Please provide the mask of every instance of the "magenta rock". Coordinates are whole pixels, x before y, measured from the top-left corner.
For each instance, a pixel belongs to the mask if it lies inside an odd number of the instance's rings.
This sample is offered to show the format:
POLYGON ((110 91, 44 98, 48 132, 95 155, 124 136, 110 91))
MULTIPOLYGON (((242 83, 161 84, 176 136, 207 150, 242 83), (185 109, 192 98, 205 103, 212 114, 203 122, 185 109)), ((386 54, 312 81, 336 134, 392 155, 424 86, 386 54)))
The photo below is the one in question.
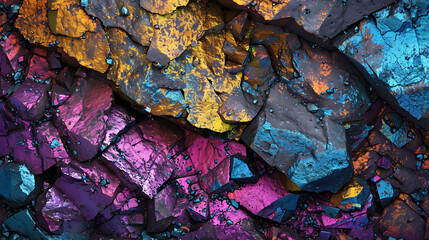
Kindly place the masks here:
MULTIPOLYGON (((121 187, 120 184, 120 180, 103 164, 97 160, 92 160, 94 161, 79 163, 73 163, 69 165, 72 166, 80 170, 84 174, 80 177, 86 182, 90 184, 92 188, 110 198, 111 198, 110 203, 114 199, 116 195, 119 191, 121 187)), ((64 170, 68 168, 63 168, 64 170)))
POLYGON ((59 85, 55 84, 54 84, 50 93, 51 101, 52 106, 56 107, 61 105, 65 102, 67 101, 70 96, 70 95, 69 91, 59 85))
POLYGON ((177 199, 175 207, 172 213, 174 223, 177 224, 181 225, 183 227, 188 227, 188 228, 192 226, 193 222, 190 215, 187 210, 187 209, 190 205, 190 200, 187 199, 189 198, 181 198, 181 197, 177 199))
POLYGON ((211 217, 210 221, 199 226, 199 228, 180 238, 183 239, 241 239, 239 240, 263 239, 256 229, 254 220, 241 210, 229 205, 226 201, 210 200, 209 204, 211 213, 211 217))
POLYGON ((210 215, 209 212, 209 198, 208 194, 202 191, 197 191, 194 198, 190 203, 190 205, 187 209, 189 213, 190 216, 196 221, 204 221, 208 219, 210 215))
POLYGON ((84 231, 86 230, 86 219, 82 216, 79 208, 65 195, 57 188, 54 186, 38 197, 37 202, 35 207, 38 213, 36 216, 39 223, 44 229, 50 232, 58 234, 64 232, 65 230, 84 231))
POLYGON ((54 77, 55 77, 55 73, 49 70, 49 64, 46 59, 37 55, 33 55, 31 59, 29 61, 29 65, 27 69, 27 74, 26 78, 32 80, 36 82, 42 83, 49 84, 54 77))
POLYGON ((48 98, 48 92, 49 84, 36 82, 32 80, 26 79, 23 83, 12 95, 10 99, 10 104, 14 111, 16 111, 17 115, 21 118, 28 121, 39 121, 43 116, 45 112, 45 109, 49 101, 48 98))
POLYGON ((42 159, 43 166, 43 170, 46 170, 55 164, 56 162, 63 161, 69 162, 69 156, 65 149, 64 145, 61 139, 57 130, 52 123, 48 121, 43 123, 40 125, 35 127, 35 134, 39 145, 38 147, 38 151, 42 159))
POLYGON ((176 191, 176 187, 173 185, 168 185, 157 194, 153 199, 149 200, 148 219, 147 232, 161 232, 167 228, 170 224, 173 219, 173 211, 175 207, 177 200, 176 191))
POLYGON ((216 193, 222 193, 233 189, 238 187, 237 183, 233 181, 230 177, 231 167, 231 157, 229 157, 220 160, 220 164, 217 166, 210 172, 200 178, 200 184, 203 190, 209 194, 216 193))
POLYGON ((15 72, 17 72, 20 67, 21 69, 20 63, 24 63, 23 62, 24 59, 22 57, 27 55, 27 50, 23 48, 20 44, 20 40, 21 42, 23 40, 21 36, 17 30, 14 30, 6 39, 6 41, 0 41, 0 44, 3 48, 4 52, 7 56, 12 67, 15 72))
POLYGON ((367 214, 368 208, 369 208, 373 205, 372 200, 373 199, 372 195, 369 195, 366 201, 361 210, 355 211, 351 213, 342 213, 340 217, 334 218, 332 218, 326 215, 322 215, 321 218, 323 226, 327 228, 348 228, 346 229, 358 228, 362 226, 367 224, 369 221, 367 214))
POLYGON ((243 210, 237 209, 233 206, 229 205, 226 201, 210 200, 209 204, 210 212, 211 217, 210 222, 214 227, 218 238, 221 239, 231 238, 232 239, 260 239, 260 235, 256 231, 253 219, 248 216, 243 210))
POLYGON ((118 193, 113 201, 113 203, 104 209, 101 213, 106 219, 109 219, 113 217, 115 213, 120 212, 125 212, 135 208, 139 207, 139 202, 141 202, 136 196, 134 192, 130 192, 128 189, 124 188, 121 192, 118 193))
MULTIPOLYGON (((270 175, 266 174, 262 176, 257 183, 246 184, 246 186, 236 190, 234 192, 228 193, 228 197, 235 200, 242 206, 254 214, 257 215, 263 210, 270 205, 281 198, 290 194, 286 190, 283 186, 280 177, 280 173, 276 172, 270 175)), ((273 218, 275 215, 273 216, 266 216, 269 218, 273 218)))
POLYGON ((178 188, 178 193, 183 194, 191 194, 191 192, 196 191, 201 189, 199 185, 198 177, 196 175, 192 175, 194 176, 191 176, 180 178, 176 180, 178 188))
POLYGON ((161 149, 163 145, 162 143, 155 143, 145 139, 142 137, 142 133, 139 127, 134 127, 120 137, 119 142, 109 148, 103 153, 102 158, 103 162, 108 165, 111 170, 119 177, 126 187, 132 190, 136 189, 137 186, 141 188, 143 194, 145 194, 148 198, 152 198, 157 194, 157 190, 171 175, 176 166, 173 159, 161 149))
POLYGON ((241 154, 242 156, 246 156, 246 149, 244 145, 230 141, 226 141, 213 137, 202 137, 194 134, 190 134, 185 141, 194 141, 189 148, 176 158, 177 169, 174 174, 174 178, 178 178, 198 174, 205 175, 221 163, 223 159, 236 154, 241 154))
POLYGON ((71 89, 72 94, 68 100, 56 110, 54 122, 62 133, 68 135, 69 146, 71 155, 80 161, 88 160, 94 157, 101 145, 105 135, 107 117, 105 114, 110 108, 113 97, 112 91, 110 87, 104 83, 100 81, 92 79, 78 79, 71 89))
POLYGON ((157 148, 168 154, 170 150, 179 140, 183 138, 185 132, 180 128, 165 120, 161 119, 153 120, 154 119, 149 119, 142 122, 137 125, 140 129, 142 133, 143 138, 157 144, 157 148))
POLYGON ((103 150, 108 146, 113 143, 116 139, 122 132, 126 131, 126 129, 130 124, 134 123, 135 119, 122 107, 118 105, 113 105, 109 114, 108 115, 108 119, 106 125, 106 132, 104 140, 103 139, 102 150, 103 150))

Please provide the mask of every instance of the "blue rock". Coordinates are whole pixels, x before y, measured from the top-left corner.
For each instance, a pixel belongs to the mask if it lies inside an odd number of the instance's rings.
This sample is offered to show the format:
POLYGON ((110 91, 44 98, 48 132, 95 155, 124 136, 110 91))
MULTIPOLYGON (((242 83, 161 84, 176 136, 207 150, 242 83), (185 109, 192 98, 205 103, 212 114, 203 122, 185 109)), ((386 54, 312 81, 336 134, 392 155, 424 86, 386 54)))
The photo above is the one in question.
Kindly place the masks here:
POLYGON ((399 3, 383 9, 375 13, 376 19, 369 18, 361 21, 356 31, 349 31, 346 35, 338 37, 334 44, 342 52, 362 66, 367 73, 369 81, 380 95, 394 107, 398 107, 403 113, 413 117, 416 122, 426 129, 429 125, 429 79, 429 24, 428 5, 427 1, 413 1, 408 7, 406 3, 399 3))
POLYGON ((0 196, 4 198, 7 204, 13 207, 19 207, 23 206, 30 201, 29 196, 36 188, 36 184, 35 177, 28 169, 25 165, 16 163, 7 163, 0 165, 0 196))
POLYGON ((377 200, 381 205, 383 208, 390 204, 395 198, 398 194, 397 189, 396 191, 390 183, 390 182, 384 180, 380 180, 376 185, 377 194, 378 198, 377 200))
POLYGON ((244 131, 242 137, 243 141, 247 144, 270 165, 274 166, 282 172, 302 190, 317 192, 327 191, 336 192, 343 184, 347 183, 352 174, 352 166, 349 161, 344 127, 326 117, 322 121, 314 114, 310 113, 302 103, 300 98, 293 96, 285 85, 278 83, 271 87, 270 93, 264 108, 260 113, 244 131))
POLYGON ((44 233, 38 228, 37 229, 36 223, 30 213, 28 209, 25 209, 13 215, 7 219, 6 218, 5 224, 10 230, 20 235, 33 240, 44 240, 48 239, 48 236, 44 233))

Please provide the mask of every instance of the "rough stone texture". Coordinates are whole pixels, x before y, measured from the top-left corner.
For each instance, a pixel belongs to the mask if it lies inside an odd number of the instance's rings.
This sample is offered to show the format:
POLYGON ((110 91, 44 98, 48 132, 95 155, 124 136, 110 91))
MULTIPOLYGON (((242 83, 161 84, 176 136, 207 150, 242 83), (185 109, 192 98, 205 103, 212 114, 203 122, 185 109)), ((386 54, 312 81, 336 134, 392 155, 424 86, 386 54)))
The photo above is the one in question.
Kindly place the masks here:
POLYGON ((16 163, 9 163, 0 165, 0 195, 7 203, 9 205, 13 207, 21 207, 27 204, 31 200, 30 195, 36 188, 35 176, 31 173, 25 165, 16 163))
POLYGON ((95 156, 103 141, 106 129, 106 123, 108 118, 106 115, 110 108, 113 95, 111 88, 104 83, 94 79, 78 79, 71 88, 73 93, 67 101, 57 109, 54 122, 60 130, 61 134, 68 134, 68 144, 70 148, 70 155, 81 161, 88 160, 95 156))
POLYGON ((57 162, 63 161, 68 162, 70 158, 61 139, 57 130, 51 122, 45 122, 35 128, 35 134, 39 145, 38 147, 38 151, 42 159, 43 170, 47 170, 57 162))
POLYGON ((292 199, 287 199, 287 196, 292 195, 282 186, 282 182, 280 178, 280 173, 276 172, 271 175, 266 174, 261 177, 258 182, 248 184, 228 194, 228 198, 232 199, 251 212, 256 215, 268 218, 282 223, 286 217, 291 215, 292 211, 296 208, 298 198, 296 198, 294 202, 292 199))
POLYGON ((86 32, 96 32, 97 28, 96 22, 91 19, 80 6, 78 0, 69 1, 65 2, 56 0, 50 0, 48 3, 48 21, 49 27, 53 34, 59 34, 64 35, 69 37, 78 38, 82 37, 86 32))
POLYGON ((370 188, 368 184, 367 184, 365 180, 358 178, 354 177, 336 193, 332 195, 330 200, 333 205, 345 211, 352 211, 356 209, 359 210, 363 207, 370 193, 370 188))
POLYGON ((150 12, 162 15, 168 14, 172 12, 177 8, 182 6, 186 6, 188 4, 189 0, 176 0, 165 2, 166 1, 156 0, 140 0, 140 6, 150 12))
POLYGON ((425 221, 405 203, 399 200, 395 200, 391 205, 384 209, 383 213, 383 217, 379 224, 380 230, 384 232, 387 235, 399 239, 399 238, 422 239, 424 238, 424 231, 420 231, 424 228, 425 221))
POLYGON ((293 52, 293 63, 300 76, 290 81, 290 89, 295 93, 302 96, 305 102, 317 105, 315 111, 322 111, 323 115, 333 120, 342 122, 355 121, 362 118, 364 113, 369 107, 371 103, 368 90, 363 76, 343 56, 337 53, 331 53, 320 48, 311 47, 309 43, 302 41, 302 48, 293 52))
POLYGON ((369 75, 371 83, 381 96, 394 106, 401 108, 418 120, 423 127, 429 126, 429 103, 428 94, 429 84, 427 80, 428 72, 427 54, 426 49, 428 45, 427 32, 429 21, 427 13, 427 3, 417 1, 409 4, 399 3, 375 13, 376 19, 371 18, 362 20, 356 28, 343 36, 339 36, 335 43, 339 50, 363 66, 369 75))
POLYGON ((112 66, 108 73, 108 78, 114 81, 119 87, 122 93, 135 102, 144 109, 149 112, 156 115, 168 115, 176 117, 180 116, 186 105, 184 101, 182 93, 175 86, 169 89, 158 86, 153 79, 154 70, 151 63, 146 58, 147 49, 136 44, 132 40, 128 38, 127 34, 119 29, 112 28, 107 31, 107 35, 112 52, 112 66))
MULTIPOLYGON (((114 28, 114 27, 121 28, 133 37, 137 42, 143 46, 150 46, 150 39, 153 35, 155 30, 150 23, 149 13, 140 7, 138 1, 134 1, 130 0, 122 1, 108 0, 110 1, 92 0, 88 2, 88 6, 83 7, 89 15, 94 16, 101 20, 104 26, 114 28), (129 13, 126 15, 120 14, 122 8, 126 8, 129 13)), ((115 47, 110 49, 114 51, 115 47)))
POLYGON ((332 38, 349 26, 371 13, 389 5, 395 1, 390 0, 376 1, 368 0, 358 1, 360 0, 338 1, 327 0, 323 1, 302 0, 282 1, 259 0, 255 1, 249 0, 221 0, 225 5, 234 6, 244 9, 248 9, 252 12, 261 16, 264 20, 273 21, 291 18, 295 19, 300 26, 306 31, 323 38, 332 38))
MULTIPOLYGON (((126 133, 122 135, 119 142, 112 146, 103 153, 103 160, 109 167, 124 183, 129 189, 135 189, 137 185, 147 197, 152 198, 156 195, 158 189, 171 175, 176 165, 173 159, 168 154, 168 149, 164 148, 165 144, 169 143, 162 139, 153 142, 149 139, 146 139, 139 127, 134 127, 126 133)), ((170 148, 175 142, 168 147, 170 148)), ((163 130, 168 132, 168 129, 163 130)))
POLYGON ((177 57, 189 46, 203 36, 205 30, 204 23, 207 10, 205 4, 192 2, 185 7, 179 8, 170 14, 164 15, 150 14, 150 22, 155 29, 152 41, 148 50, 147 57, 148 60, 165 66, 168 62, 177 57))
MULTIPOLYGON (((30 42, 40 44, 46 47, 53 45, 56 45, 62 48, 67 53, 78 61, 83 66, 94 69, 101 72, 107 71, 108 65, 105 60, 110 50, 108 44, 106 37, 104 35, 104 31, 98 23, 95 33, 87 32, 84 37, 77 39, 59 35, 54 35, 51 31, 48 24, 48 16, 47 12, 48 6, 48 0, 36 0, 38 1, 25 0, 22 5, 19 12, 19 16, 16 21, 15 25, 20 31, 23 36, 30 42)), ((71 25, 78 24, 75 22, 70 22, 71 25)), ((76 21, 81 19, 79 18, 75 18, 76 21)))
POLYGON ((43 240, 47 238, 47 237, 44 232, 41 231, 37 226, 29 210, 25 209, 26 210, 22 210, 8 218, 5 222, 5 224, 8 228, 22 236, 26 237, 30 239, 39 240, 43 240))
POLYGON ((318 118, 307 110, 301 103, 299 98, 294 98, 285 85, 278 83, 271 88, 266 105, 257 118, 245 130, 242 139, 263 158, 269 165, 274 166, 289 177, 300 189, 318 192, 327 190, 335 192, 348 181, 352 173, 352 167, 349 160, 343 127, 329 119, 325 118, 322 122, 318 123, 318 118), (330 182, 335 178, 335 183, 330 182))

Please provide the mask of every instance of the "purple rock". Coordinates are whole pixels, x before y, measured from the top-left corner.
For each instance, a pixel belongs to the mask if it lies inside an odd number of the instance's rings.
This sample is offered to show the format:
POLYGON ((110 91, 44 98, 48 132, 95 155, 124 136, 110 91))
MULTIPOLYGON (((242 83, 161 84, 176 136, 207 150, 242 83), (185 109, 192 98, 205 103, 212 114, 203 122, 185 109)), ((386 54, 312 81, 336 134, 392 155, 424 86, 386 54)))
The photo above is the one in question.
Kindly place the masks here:
POLYGON ((134 123, 135 119, 122 107, 118 105, 113 105, 109 114, 108 115, 108 119, 106 125, 106 132, 104 140, 103 139, 102 150, 103 150, 108 146, 114 142, 120 134, 122 134, 130 124, 134 123))
POLYGON ((377 163, 377 166, 384 169, 388 169, 392 167, 392 164, 388 157, 384 156, 380 158, 379 159, 377 163))
POLYGON ((295 195, 288 192, 286 190, 283 186, 280 176, 281 173, 275 172, 271 175, 265 174, 255 183, 247 184, 243 187, 232 192, 228 193, 228 197, 236 201, 242 206, 254 214, 280 222, 282 222, 286 212, 295 209, 297 201, 291 201, 293 209, 286 209, 287 205, 281 206, 282 198, 291 195, 295 195))
POLYGON ((13 131, 19 128, 24 128, 27 124, 27 123, 18 118, 7 108, 6 107, 4 103, 0 103, 0 136, 3 136, 8 134, 8 133, 13 131))
POLYGON ((216 193, 222 193, 226 191, 231 190, 239 186, 230 178, 231 167, 231 163, 230 158, 226 158, 221 160, 220 164, 215 167, 212 171, 205 175, 200 178, 200 183, 203 190, 209 194, 216 193))
POLYGON ((70 162, 69 156, 66 150, 57 130, 52 123, 48 121, 41 124, 35 127, 35 131, 36 139, 39 145, 38 147, 38 151, 42 159, 42 169, 46 170, 52 166, 57 162, 63 161, 70 162))
POLYGON ((16 111, 17 115, 21 118, 28 121, 39 121, 43 116, 48 103, 49 102, 48 95, 49 84, 41 83, 26 79, 22 84, 12 95, 10 99, 10 104, 14 111, 16 111))
POLYGON ((71 155, 75 157, 80 161, 85 161, 94 157, 101 145, 105 135, 107 116, 104 114, 109 111, 113 97, 111 88, 106 84, 100 81, 92 79, 85 80, 80 78, 76 81, 71 90, 72 94, 68 100, 56 110, 54 122, 62 133, 68 135, 68 143, 71 155))
POLYGON ((50 93, 51 101, 52 106, 56 107, 61 105, 65 102, 67 101, 70 96, 70 95, 69 91, 59 85, 55 84, 54 84, 50 93))
POLYGON ((80 209, 65 195, 59 189, 54 186, 38 197, 35 207, 37 211, 37 219, 42 228, 52 233, 59 234, 65 231, 80 232, 84 232, 87 228, 87 223, 86 219, 82 215, 80 209))
POLYGON ((108 173, 107 169, 102 167, 103 165, 96 163, 96 165, 94 161, 87 164, 90 165, 85 167, 81 165, 76 167, 71 167, 67 166, 60 169, 65 174, 56 180, 54 186, 64 193, 76 207, 80 209, 82 216, 87 220, 91 220, 100 212, 113 202, 113 200, 118 189, 119 181, 113 175, 108 173), (79 169, 80 166, 83 169, 79 169))
POLYGON ((176 190, 177 190, 175 186, 170 184, 160 191, 153 199, 149 200, 148 218, 148 222, 147 231, 150 232, 160 232, 166 229, 170 224, 173 219, 173 211, 175 207, 177 200, 176 190))
POLYGON ((20 163, 24 163, 30 171, 34 174, 41 174, 43 170, 42 161, 39 156, 36 146, 38 145, 33 137, 31 126, 26 129, 21 129, 13 132, 7 136, 8 144, 11 151, 13 155, 15 161, 20 163))
POLYGON ((6 54, 1 50, 0 51, 0 75, 4 77, 6 76, 11 72, 12 68, 10 65, 9 61, 6 54))
POLYGON ((74 82, 74 79, 73 72, 70 68, 66 66, 61 70, 58 73, 54 81, 54 83, 58 84, 59 85, 68 90, 72 90, 72 86, 74 82))
MULTIPOLYGON (((116 175, 120 178, 127 188, 133 190, 138 186, 147 197, 152 198, 156 195, 158 189, 171 175, 176 166, 174 160, 171 156, 168 155, 167 149, 163 149, 164 144, 159 138, 160 142, 153 142, 143 138, 143 134, 140 127, 136 126, 131 129, 120 138, 119 142, 107 149, 102 155, 102 159, 116 175)), ((159 131, 165 131, 165 129, 163 130, 159 129, 159 131)))
POLYGON ((100 225, 98 228, 101 232, 107 235, 112 235, 116 238, 125 239, 136 239, 144 229, 145 219, 143 213, 136 213, 130 212, 132 213, 116 215, 108 221, 100 225))
POLYGON ((104 209, 101 213, 106 219, 110 219, 111 218, 118 212, 126 212, 130 210, 134 209, 138 207, 141 200, 139 200, 134 192, 130 192, 127 188, 123 188, 122 191, 117 194, 111 205, 110 205, 104 209))

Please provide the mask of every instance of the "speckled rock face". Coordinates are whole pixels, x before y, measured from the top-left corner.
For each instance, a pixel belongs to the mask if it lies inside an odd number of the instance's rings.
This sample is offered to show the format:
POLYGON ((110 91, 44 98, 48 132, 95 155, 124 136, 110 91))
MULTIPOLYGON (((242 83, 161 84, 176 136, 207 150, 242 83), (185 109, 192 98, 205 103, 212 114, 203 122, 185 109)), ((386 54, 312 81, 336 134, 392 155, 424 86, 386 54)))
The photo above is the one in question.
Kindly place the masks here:
POLYGON ((428 4, 424 1, 412 1, 395 4, 373 14, 374 18, 362 20, 353 30, 338 38, 335 43, 339 50, 363 66, 370 76, 372 83, 391 104, 403 109, 416 119, 421 121, 422 127, 427 128, 429 112, 429 85, 428 78, 429 68, 427 47, 429 46, 428 31, 429 22, 428 13, 428 4))
POLYGON ((428 42, 429 4, 423 0, 251 0, 8 0, 0 2, 0 239, 98 240, 126 239, 429 239, 429 158, 428 42))

